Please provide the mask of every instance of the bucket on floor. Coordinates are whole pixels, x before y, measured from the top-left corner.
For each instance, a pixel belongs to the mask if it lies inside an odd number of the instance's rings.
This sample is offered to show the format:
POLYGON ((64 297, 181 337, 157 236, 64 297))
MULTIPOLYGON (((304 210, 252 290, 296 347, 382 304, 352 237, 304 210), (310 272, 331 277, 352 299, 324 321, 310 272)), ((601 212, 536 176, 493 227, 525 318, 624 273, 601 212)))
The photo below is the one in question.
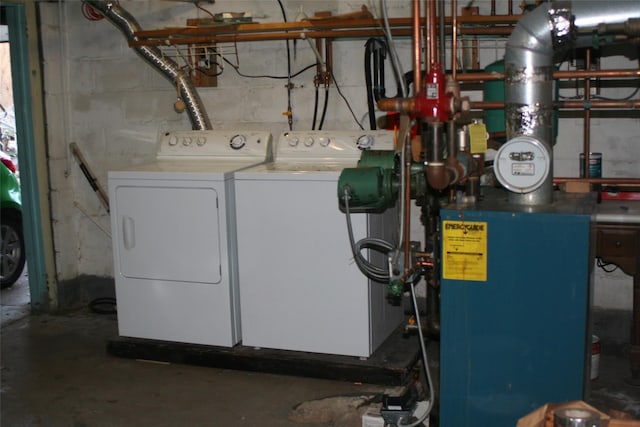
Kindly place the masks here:
POLYGON ((597 412, 579 407, 568 407, 570 408, 565 408, 555 411, 554 416, 554 427, 597 427, 601 426, 601 417, 597 412))
POLYGON ((590 372, 590 380, 597 380, 599 376, 599 371, 600 351, 601 349, 599 337, 595 335, 592 335, 591 357, 590 372))

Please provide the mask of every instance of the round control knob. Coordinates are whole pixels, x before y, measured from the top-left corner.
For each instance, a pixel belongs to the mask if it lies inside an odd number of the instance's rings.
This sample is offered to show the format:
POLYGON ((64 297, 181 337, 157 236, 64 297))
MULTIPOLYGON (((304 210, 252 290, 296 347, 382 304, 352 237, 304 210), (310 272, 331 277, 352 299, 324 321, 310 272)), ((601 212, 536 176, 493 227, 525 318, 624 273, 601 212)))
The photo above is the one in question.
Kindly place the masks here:
POLYGON ((306 137, 304 141, 304 145, 307 147, 311 147, 314 143, 315 142, 313 138, 314 137, 306 137))
POLYGON ((169 137, 168 144, 169 146, 173 146, 177 145, 178 141, 178 137, 174 135, 173 135, 169 137))
POLYGON ((294 147, 298 145, 299 141, 298 137, 292 136, 288 136, 287 138, 288 144, 292 147, 294 147))
POLYGON ((182 140, 182 144, 185 146, 190 146, 192 142, 192 138, 190 137, 184 137, 182 140))
POLYGON ((371 148, 374 144, 374 137, 371 135, 362 135, 357 139, 356 144, 357 148, 361 150, 365 150, 371 148))
POLYGON ((201 136, 197 138, 196 143, 198 146, 202 146, 206 144, 206 138, 201 136))
POLYGON ((246 138, 244 135, 238 134, 233 136, 230 140, 230 146, 231 148, 236 150, 240 149, 245 146, 246 142, 246 138))
POLYGON ((319 140, 319 144, 324 147, 328 146, 330 142, 330 139, 327 137, 320 137, 319 140))

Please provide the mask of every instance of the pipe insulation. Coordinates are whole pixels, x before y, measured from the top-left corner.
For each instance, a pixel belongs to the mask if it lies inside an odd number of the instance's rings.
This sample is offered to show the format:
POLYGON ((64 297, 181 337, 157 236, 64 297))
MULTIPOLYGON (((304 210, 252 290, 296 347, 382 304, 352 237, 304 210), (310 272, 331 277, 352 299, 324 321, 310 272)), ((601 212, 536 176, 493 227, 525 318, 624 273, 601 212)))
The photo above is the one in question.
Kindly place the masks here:
MULTIPOLYGON (((145 60, 171 81, 174 87, 178 87, 181 99, 185 102, 187 113, 190 119, 193 130, 206 130, 213 129, 198 93, 189 78, 180 69, 179 65, 173 60, 162 55, 160 48, 149 46, 134 46, 133 49, 145 60)), ((142 30, 135 18, 115 1, 93 0, 87 0, 88 4, 102 14, 113 24, 122 31, 128 41, 138 41, 135 32, 142 30)))
MULTIPOLYGON (((625 1, 608 1, 605 7, 599 2, 573 0, 544 3, 520 19, 507 42, 505 57, 505 94, 506 132, 508 139, 524 135, 532 137, 544 144, 550 153, 555 142, 553 135, 553 101, 554 85, 553 74, 555 64, 562 60, 568 50, 579 47, 590 38, 578 36, 586 33, 596 31, 604 25, 619 24, 640 17, 640 3, 625 1)), ((522 205, 537 205, 551 203, 553 198, 553 178, 551 173, 541 187, 529 193, 510 193, 510 201, 522 205)))

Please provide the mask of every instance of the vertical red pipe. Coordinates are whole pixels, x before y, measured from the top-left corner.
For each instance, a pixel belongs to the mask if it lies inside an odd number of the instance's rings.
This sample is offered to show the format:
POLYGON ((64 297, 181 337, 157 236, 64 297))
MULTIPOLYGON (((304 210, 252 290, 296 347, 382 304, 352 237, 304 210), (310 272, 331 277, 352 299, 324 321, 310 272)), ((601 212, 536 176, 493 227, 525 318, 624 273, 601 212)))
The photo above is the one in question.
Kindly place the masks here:
MULTIPOLYGON (((586 108, 584 113, 583 134, 583 151, 584 155, 583 164, 584 177, 589 178, 590 174, 589 166, 590 160, 590 134, 591 112, 589 108, 586 108)), ((584 83, 584 99, 587 104, 591 98, 590 92, 591 90, 591 82, 589 77, 586 77, 584 83)), ((591 68, 591 49, 586 49, 585 67, 588 72, 591 68)))

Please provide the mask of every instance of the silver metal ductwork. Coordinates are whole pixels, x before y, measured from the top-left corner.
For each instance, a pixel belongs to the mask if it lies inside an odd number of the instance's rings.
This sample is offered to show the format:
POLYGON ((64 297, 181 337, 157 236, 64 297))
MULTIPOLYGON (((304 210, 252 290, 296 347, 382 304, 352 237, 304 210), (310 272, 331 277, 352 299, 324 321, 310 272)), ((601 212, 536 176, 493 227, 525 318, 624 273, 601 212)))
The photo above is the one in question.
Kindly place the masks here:
MULTIPOLYGON (((505 87, 506 131, 508 140, 522 136, 531 137, 543 144, 548 151, 552 168, 554 138, 553 125, 554 64, 560 60, 569 49, 576 47, 586 47, 591 41, 591 37, 581 37, 587 33, 594 33, 604 25, 624 23, 640 16, 640 3, 632 1, 609 1, 605 3, 581 0, 544 3, 521 19, 508 39, 505 57, 505 87)), ((537 189, 528 193, 510 193, 510 202, 522 205, 538 205, 551 203, 553 199, 553 174, 549 173, 543 184, 537 189)))
MULTIPOLYGON (((134 46, 133 49, 144 59, 169 79, 175 87, 179 87, 181 99, 185 102, 187 112, 194 130, 206 130, 212 128, 211 124, 196 90, 189 78, 182 73, 178 64, 169 58, 163 56, 158 47, 134 46)), ((141 29, 135 18, 114 1, 87 0, 87 3, 101 13, 110 21, 123 32, 128 41, 137 40, 134 33, 141 29)))

